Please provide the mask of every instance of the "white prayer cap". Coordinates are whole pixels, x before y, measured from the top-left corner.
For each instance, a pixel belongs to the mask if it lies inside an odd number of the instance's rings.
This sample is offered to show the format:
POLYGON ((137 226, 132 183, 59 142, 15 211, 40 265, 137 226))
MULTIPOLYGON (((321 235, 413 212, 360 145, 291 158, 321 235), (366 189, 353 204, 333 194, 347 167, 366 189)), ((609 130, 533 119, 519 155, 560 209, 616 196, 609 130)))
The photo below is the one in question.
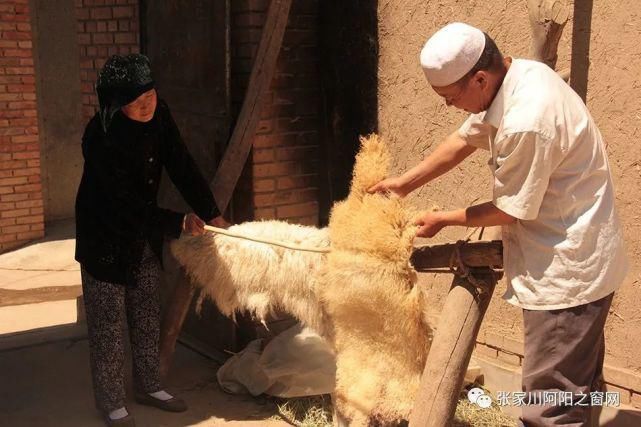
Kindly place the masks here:
POLYGON ((485 36, 482 31, 467 24, 457 22, 449 24, 439 30, 428 39, 423 48, 420 55, 420 62, 428 81, 432 86, 439 87, 450 85, 456 82, 472 69, 479 59, 485 47, 485 36))

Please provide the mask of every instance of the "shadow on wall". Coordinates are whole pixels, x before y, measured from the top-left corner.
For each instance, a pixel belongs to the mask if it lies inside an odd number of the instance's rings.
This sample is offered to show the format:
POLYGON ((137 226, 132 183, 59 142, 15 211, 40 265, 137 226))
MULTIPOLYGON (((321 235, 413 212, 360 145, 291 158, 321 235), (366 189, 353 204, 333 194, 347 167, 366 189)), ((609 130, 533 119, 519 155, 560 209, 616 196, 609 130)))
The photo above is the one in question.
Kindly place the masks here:
POLYGON ((377 0, 359 0, 355 1, 325 0, 320 2, 321 12, 321 47, 322 81, 325 110, 324 158, 321 185, 320 224, 326 226, 332 203, 347 196, 356 153, 359 147, 358 135, 366 135, 377 131, 378 125, 377 117, 378 103, 377 95, 378 43, 377 0))

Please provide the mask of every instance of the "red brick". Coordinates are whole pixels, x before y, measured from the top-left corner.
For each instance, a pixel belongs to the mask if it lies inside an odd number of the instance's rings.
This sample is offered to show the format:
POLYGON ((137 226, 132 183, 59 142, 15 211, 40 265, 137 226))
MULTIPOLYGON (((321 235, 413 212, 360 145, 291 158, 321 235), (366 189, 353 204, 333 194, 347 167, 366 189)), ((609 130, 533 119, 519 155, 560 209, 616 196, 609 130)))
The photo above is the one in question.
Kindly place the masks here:
POLYGON ((28 23, 18 23, 17 26, 17 30, 19 31, 30 32, 31 30, 31 25, 28 23))
POLYGON ((108 33, 94 33, 96 34, 92 34, 92 39, 93 43, 98 44, 110 44, 114 43, 114 37, 112 34, 108 33))
POLYGON ((11 202, 0 202, 0 211, 16 209, 16 207, 15 203, 11 202))
POLYGON ((281 206, 277 208, 277 218, 297 217, 306 216, 317 214, 318 210, 318 202, 308 202, 310 203, 295 204, 293 205, 281 206))
POLYGON ((3 219, 0 219, 0 227, 14 225, 16 220, 15 218, 7 218, 3 219))
POLYGON ((44 232, 42 231, 27 231, 29 232, 19 233, 18 232, 17 239, 20 240, 35 239, 40 238, 44 236, 44 232))
POLYGON ((21 217, 29 214, 29 209, 13 209, 15 210, 11 210, 0 212, 0 218, 10 218, 21 217))
POLYGON ((27 167, 27 163, 24 161, 15 160, 11 160, 9 161, 4 161, 0 162, 0 170, 12 169, 11 170, 27 167))
POLYGON ((6 234, 2 233, 4 234, 0 234, 0 243, 12 242, 17 240, 17 235, 15 234, 6 234))
POLYGON ((14 176, 18 177, 22 176, 26 176, 35 175, 40 173, 40 169, 38 168, 26 168, 24 169, 18 169, 14 171, 14 176))
POLYGON ((286 175, 295 174, 299 172, 299 164, 292 162, 288 162, 284 163, 272 163, 253 165, 253 175, 258 178, 263 177, 274 177, 286 175))
POLYGON ((13 186, 17 185, 26 184, 28 181, 27 177, 11 177, 13 178, 8 178, 0 179, 0 186, 13 186))
POLYGON ((16 193, 21 193, 38 192, 42 191, 42 187, 40 183, 35 183, 37 184, 32 184, 22 185, 14 187, 16 193))
POLYGON ((115 36, 115 43, 118 44, 135 44, 138 42, 136 33, 116 33, 115 36))
POLYGON ((14 193, 14 191, 13 187, 12 187, 6 186, 8 187, 0 187, 0 196, 9 194, 14 193))
POLYGON ((253 202, 254 206, 260 208, 269 206, 273 206, 275 205, 274 200, 274 193, 268 193, 264 194, 258 194, 254 195, 253 200, 253 202))
POLYGON ((276 210, 273 208, 266 208, 264 209, 256 209, 254 212, 254 218, 257 219, 262 219, 266 220, 271 219, 275 219, 277 218, 276 214, 276 210))
POLYGON ((14 101, 21 100, 22 98, 22 93, 0 93, 0 101, 14 101))
POLYGON ((30 225, 30 229, 33 231, 37 231, 44 230, 44 223, 39 223, 35 224, 32 224, 30 225))
MULTIPOLYGON (((0 22, 0 31, 16 31, 17 29, 17 23, 9 22, 0 22)), ((9 55, 4 55, 7 56, 9 55)))
POLYGON ((30 231, 30 226, 28 225, 15 225, 11 226, 3 227, 0 231, 3 235, 5 234, 14 233, 25 232, 30 231))
POLYGON ((269 148, 270 149, 255 149, 252 154, 252 158, 254 163, 262 163, 273 162, 275 159, 275 154, 273 149, 269 148))
POLYGON ((14 153, 13 156, 14 159, 35 159, 40 157, 40 153, 38 152, 22 152, 18 153, 14 153))
POLYGON ((27 208, 42 207, 43 205, 43 201, 41 200, 28 200, 26 201, 19 201, 15 203, 16 208, 20 209, 21 208, 27 208))
POLYGON ((253 183, 252 190, 256 193, 271 191, 275 190, 276 185, 274 179, 260 179, 258 180, 254 180, 253 183))
MULTIPOLYGON (((1 37, 6 40, 26 41, 31 39, 31 34, 27 32, 11 31, 2 31, 1 33, 1 37)), ((29 45, 28 47, 30 48, 33 46, 29 45)))
POLYGON ((5 195, 0 195, 0 201, 4 202, 7 201, 18 201, 27 200, 29 195, 27 194, 3 194, 5 195))
POLYGON ((113 10, 113 17, 116 18, 129 18, 134 17, 134 8, 131 6, 123 6, 121 7, 114 7, 113 10))
MULTIPOLYGON (((18 225, 19 224, 27 224, 40 223, 44 221, 42 214, 34 214, 36 215, 18 217, 16 221, 18 225)), ((27 231, 28 230, 23 230, 23 231, 27 231)), ((27 228, 28 229, 28 225, 27 228)))
MULTIPOLYGON (((36 103, 33 101, 22 101, 20 102, 10 102, 8 106, 11 109, 20 109, 25 110, 30 109, 35 110, 36 108, 36 103)), ((27 114, 25 111, 24 115, 27 116, 27 114)), ((35 112, 34 110, 34 114, 35 116, 35 112)))
POLYGON ((112 8, 106 7, 98 7, 100 8, 95 8, 91 9, 90 14, 91 18, 94 19, 100 19, 104 20, 111 19, 112 17, 112 8))

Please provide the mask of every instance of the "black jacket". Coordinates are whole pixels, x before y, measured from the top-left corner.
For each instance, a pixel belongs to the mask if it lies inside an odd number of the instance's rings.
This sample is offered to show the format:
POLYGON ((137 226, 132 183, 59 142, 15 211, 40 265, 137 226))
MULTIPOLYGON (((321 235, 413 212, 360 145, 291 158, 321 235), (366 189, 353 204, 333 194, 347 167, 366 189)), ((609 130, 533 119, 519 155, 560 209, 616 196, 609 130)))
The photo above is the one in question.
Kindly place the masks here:
POLYGON ((163 166, 183 197, 199 217, 206 221, 220 215, 209 187, 186 148, 176 125, 166 104, 159 100, 154 117, 150 122, 143 123, 130 120, 120 112, 116 113, 106 135, 102 129, 99 114, 95 115, 87 125, 82 142, 84 169, 76 200, 76 259, 95 279, 128 285, 131 272, 141 260, 144 245, 147 241, 160 260, 164 236, 176 238, 180 236, 184 214, 159 208, 156 200, 163 166))

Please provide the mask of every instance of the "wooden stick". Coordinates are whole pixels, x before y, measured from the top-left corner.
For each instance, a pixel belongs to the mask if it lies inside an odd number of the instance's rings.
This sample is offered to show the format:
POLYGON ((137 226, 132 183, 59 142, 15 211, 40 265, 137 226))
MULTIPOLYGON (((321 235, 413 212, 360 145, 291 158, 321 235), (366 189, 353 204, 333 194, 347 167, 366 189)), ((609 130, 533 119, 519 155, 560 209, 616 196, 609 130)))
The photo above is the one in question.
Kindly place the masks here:
POLYGON ((481 280, 486 284, 482 293, 467 280, 457 277, 455 278, 442 310, 439 322, 426 363, 410 420, 410 427, 439 427, 451 425, 453 419, 464 378, 484 315, 492 296, 498 278, 489 268, 475 270, 473 274, 476 280, 481 280))
POLYGON ((328 247, 314 247, 290 244, 270 239, 263 239, 241 234, 232 232, 225 229, 206 225, 203 227, 207 230, 217 234, 221 234, 227 236, 251 241, 298 251, 303 251, 321 253, 328 253, 331 249, 328 247))

